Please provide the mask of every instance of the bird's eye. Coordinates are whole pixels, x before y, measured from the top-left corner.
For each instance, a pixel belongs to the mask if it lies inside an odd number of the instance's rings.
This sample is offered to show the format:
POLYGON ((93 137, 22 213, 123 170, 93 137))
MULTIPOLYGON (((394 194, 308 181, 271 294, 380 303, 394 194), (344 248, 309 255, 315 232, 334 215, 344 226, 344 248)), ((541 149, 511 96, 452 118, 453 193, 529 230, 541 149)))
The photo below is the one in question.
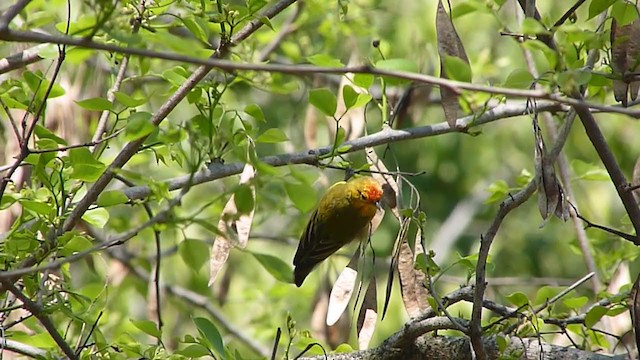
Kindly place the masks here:
POLYGON ((359 192, 360 196, 361 199, 363 200, 367 200, 367 198, 368 198, 366 193, 364 192, 359 192))

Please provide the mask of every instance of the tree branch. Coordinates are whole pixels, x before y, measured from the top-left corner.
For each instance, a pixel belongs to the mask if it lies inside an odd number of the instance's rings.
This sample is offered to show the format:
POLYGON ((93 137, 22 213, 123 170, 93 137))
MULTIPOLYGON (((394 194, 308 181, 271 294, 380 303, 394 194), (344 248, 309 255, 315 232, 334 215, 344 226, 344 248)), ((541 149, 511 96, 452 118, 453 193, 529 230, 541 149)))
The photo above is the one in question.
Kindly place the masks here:
MULTIPOLYGON (((589 109, 581 106, 576 106, 574 108, 580 119, 590 140, 609 174, 619 196, 635 230, 636 236, 635 244, 640 246, 640 208, 635 201, 632 192, 626 190, 629 184, 617 162, 595 120, 589 109)), ((582 99, 581 95, 577 94, 575 98, 582 99)))
MULTIPOLYGON (((498 120, 526 114, 529 106, 525 103, 509 103, 495 107, 479 116, 468 116, 457 120, 456 128, 452 128, 445 122, 412 128, 397 130, 386 128, 376 133, 358 138, 343 144, 351 146, 344 154, 360 151, 366 147, 370 147, 408 140, 459 132, 457 129, 469 129, 498 120)), ((303 164, 316 165, 319 156, 327 154, 332 150, 331 146, 296 153, 262 157, 261 161, 272 166, 282 166, 290 164, 303 164)), ((229 164, 211 163, 207 169, 197 172, 193 178, 193 185, 199 184, 239 174, 244 167, 244 163, 233 163, 229 164)), ((137 186, 122 190, 124 194, 132 200, 146 198, 152 193, 148 186, 137 186)), ((181 189, 187 182, 190 176, 189 174, 166 181, 169 190, 181 189)), ((562 111, 562 106, 546 101, 542 101, 537 104, 538 111, 562 111)))
MULTIPOLYGON (((216 68, 226 71, 251 71, 272 72, 296 75, 315 74, 335 74, 358 73, 392 77, 418 83, 429 84, 447 88, 458 93, 464 90, 474 91, 520 98, 528 98, 554 101, 563 104, 574 106, 580 105, 595 109, 623 114, 636 118, 640 118, 640 111, 623 107, 615 107, 589 103, 555 93, 549 93, 539 90, 527 90, 480 85, 445 79, 423 74, 374 68, 369 65, 337 67, 322 67, 310 65, 267 64, 237 63, 239 62, 220 59, 218 53, 207 59, 201 59, 174 53, 164 52, 133 48, 126 48, 110 44, 97 43, 83 38, 77 38, 66 36, 45 34, 27 31, 20 31, 8 30, 4 33, 0 33, 0 40, 19 42, 52 43, 61 44, 125 54, 168 60, 199 65, 210 70, 216 68)), ((239 33, 232 39, 232 43, 237 42, 239 37, 247 36, 247 30, 239 33)), ((296 0, 285 0, 281 2, 289 4, 296 0)), ((197 69, 192 76, 196 75, 197 69)), ((261 21, 256 21, 261 25, 261 21)))
MULTIPOLYGON (((509 212, 519 206, 531 197, 536 190, 538 181, 534 179, 524 188, 514 195, 510 196, 501 203, 498 212, 486 233, 481 238, 481 243, 476 266, 475 289, 470 330, 470 335, 474 350, 478 359, 485 359, 486 357, 482 335, 482 328, 481 323, 484 294, 487 285, 486 280, 486 265, 491 245, 500 227, 502 222, 509 212)), ((574 120, 570 117, 566 119, 562 129, 548 155, 549 162, 553 163, 559 154, 567 138, 574 120)))
POLYGON ((37 318, 66 356, 70 359, 77 359, 75 353, 62 337, 53 324, 48 316, 44 314, 42 307, 31 300, 10 281, 4 280, 0 280, 4 287, 23 303, 25 309, 37 318))

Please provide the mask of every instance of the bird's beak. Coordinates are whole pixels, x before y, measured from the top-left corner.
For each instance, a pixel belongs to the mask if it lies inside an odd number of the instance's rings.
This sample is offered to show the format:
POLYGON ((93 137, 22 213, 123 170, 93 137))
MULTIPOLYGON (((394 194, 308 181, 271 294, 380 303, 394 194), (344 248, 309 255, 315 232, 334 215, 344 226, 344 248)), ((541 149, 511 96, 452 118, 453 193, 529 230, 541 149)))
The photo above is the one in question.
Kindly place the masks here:
POLYGON ((378 210, 381 210, 379 211, 383 210, 382 206, 382 202, 380 201, 376 201, 375 204, 378 210))

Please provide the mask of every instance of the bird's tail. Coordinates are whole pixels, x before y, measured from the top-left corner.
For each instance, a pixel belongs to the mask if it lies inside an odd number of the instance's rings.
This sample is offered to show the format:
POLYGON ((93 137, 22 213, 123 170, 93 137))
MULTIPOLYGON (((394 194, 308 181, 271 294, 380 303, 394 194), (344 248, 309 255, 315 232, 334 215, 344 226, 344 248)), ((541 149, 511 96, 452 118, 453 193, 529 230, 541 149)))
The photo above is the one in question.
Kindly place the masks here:
POLYGON ((296 287, 300 287, 313 268, 314 266, 315 265, 303 264, 298 264, 294 269, 294 280, 296 287))

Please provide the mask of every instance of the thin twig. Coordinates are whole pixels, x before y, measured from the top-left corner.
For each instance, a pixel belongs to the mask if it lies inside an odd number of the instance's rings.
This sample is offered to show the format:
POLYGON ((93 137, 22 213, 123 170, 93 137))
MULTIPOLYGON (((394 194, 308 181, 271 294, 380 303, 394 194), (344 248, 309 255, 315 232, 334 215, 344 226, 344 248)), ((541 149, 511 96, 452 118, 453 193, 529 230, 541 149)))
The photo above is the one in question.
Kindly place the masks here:
MULTIPOLYGON (((200 65, 210 69, 215 68, 230 72, 239 71, 253 71, 272 72, 297 75, 314 74, 337 74, 356 73, 393 77, 419 83, 435 85, 447 88, 457 93, 467 90, 520 98, 530 98, 555 101, 555 102, 572 106, 584 106, 593 109, 619 113, 640 119, 640 111, 622 107, 605 106, 587 102, 555 93, 547 93, 546 91, 506 88, 482 85, 445 79, 423 74, 381 69, 366 65, 338 67, 321 67, 312 65, 298 64, 293 65, 272 63, 264 64, 240 63, 233 61, 219 59, 219 56, 201 59, 179 54, 132 48, 124 48, 116 45, 99 43, 80 38, 10 30, 5 34, 0 33, 0 40, 19 42, 34 42, 63 44, 106 51, 152 58, 156 58, 200 65)), ((296 0, 288 0, 284 3, 289 3, 296 0)), ((234 39, 244 32, 239 32, 234 39)), ((192 76, 197 75, 197 70, 192 76)))
MULTIPOLYGON (((434 136, 458 131, 450 127, 446 122, 436 124, 398 130, 386 128, 376 133, 345 142, 348 147, 344 154, 358 151, 371 147, 397 142, 434 136)), ((470 129, 477 126, 498 120, 526 114, 529 108, 526 103, 509 103, 495 107, 479 116, 474 114, 457 120, 456 129, 465 128, 470 129)), ((320 156, 330 153, 332 146, 295 153, 291 153, 262 157, 261 161, 272 166, 282 166, 290 164, 303 164, 316 165, 320 156)), ((193 179, 193 185, 204 183, 234 175, 240 174, 244 167, 244 163, 223 164, 216 162, 209 165, 207 169, 197 172, 193 179)), ((123 193, 130 199, 141 199, 150 195, 151 189, 147 186, 137 186, 132 188, 124 189, 123 193)), ((188 181, 191 175, 185 175, 167 181, 166 184, 169 190, 176 190, 182 188, 188 181)), ((537 104, 538 111, 561 111, 562 107, 551 102, 542 101, 537 104)))
POLYGON ((55 327, 50 318, 45 313, 41 306, 34 302, 30 299, 10 281, 4 280, 0 280, 2 283, 4 288, 10 292, 23 303, 25 309, 27 310, 37 318, 66 356, 70 359, 78 359, 75 353, 62 337, 55 327))
MULTIPOLYGON (((213 306, 209 298, 176 285, 163 284, 162 287, 166 293, 182 300, 193 306, 195 306, 204 310, 215 319, 218 324, 227 332, 246 345, 262 357, 267 358, 271 352, 267 348, 260 344, 252 337, 244 333, 243 330, 237 327, 230 321, 226 317, 226 316, 213 306)), ((131 264, 130 260, 134 256, 126 252, 122 248, 107 252, 108 255, 124 264, 131 272, 129 273, 136 276, 146 283, 150 282, 150 275, 144 270, 131 264)), ((100 235, 92 232, 91 236, 100 241, 100 235)))
POLYGON ((575 4, 562 15, 561 18, 556 21, 552 27, 552 28, 556 28, 565 23, 570 17, 574 16, 574 15, 577 10, 586 0, 577 0, 575 4))
POLYGON ((10 22, 28 5, 31 0, 18 0, 15 4, 9 7, 0 17, 0 33, 8 31, 10 22))
POLYGON ((66 151, 72 149, 84 147, 91 147, 114 138, 121 134, 125 129, 120 129, 107 137, 99 139, 95 141, 88 142, 83 144, 76 144, 57 148, 53 149, 28 149, 29 153, 34 154, 66 151))
MULTIPOLYGON (((115 99, 115 94, 120 88, 125 76, 128 66, 130 58, 130 55, 124 55, 118 70, 116 77, 112 86, 107 93, 107 100, 111 103, 113 103, 115 99)), ((92 138, 92 142, 98 144, 106 130, 107 126, 107 122, 110 115, 110 110, 104 110, 101 114, 96 129, 92 138)), ((134 19, 133 23, 132 34, 138 33, 142 20, 142 16, 145 10, 145 0, 140 0, 138 7, 138 14, 134 19)), ((98 154, 102 147, 97 147, 93 149, 93 154, 98 154)))
MULTIPOLYGON (((576 106, 575 109, 585 129, 587 135, 610 176, 616 190, 621 200, 635 231, 635 237, 634 244, 640 245, 640 210, 632 193, 624 190, 628 187, 628 182, 625 177, 612 152, 604 136, 591 113, 587 108, 580 106, 576 106)), ((581 94, 576 94, 575 98, 582 99, 581 94)))
MULTIPOLYGON (((482 338, 482 333, 481 320, 484 296, 487 284, 486 281, 486 264, 491 245, 504 219, 509 213, 512 210, 524 203, 535 191, 537 187, 536 181, 532 179, 526 187, 504 200, 500 205, 498 212, 486 233, 481 237, 481 241, 476 268, 475 288, 472 313, 472 319, 470 325, 470 332, 471 342, 476 355, 480 359, 486 359, 486 355, 482 338)), ((566 121, 560 134, 554 144, 548 155, 549 162, 553 163, 564 145, 569 133, 572 122, 566 121)))

